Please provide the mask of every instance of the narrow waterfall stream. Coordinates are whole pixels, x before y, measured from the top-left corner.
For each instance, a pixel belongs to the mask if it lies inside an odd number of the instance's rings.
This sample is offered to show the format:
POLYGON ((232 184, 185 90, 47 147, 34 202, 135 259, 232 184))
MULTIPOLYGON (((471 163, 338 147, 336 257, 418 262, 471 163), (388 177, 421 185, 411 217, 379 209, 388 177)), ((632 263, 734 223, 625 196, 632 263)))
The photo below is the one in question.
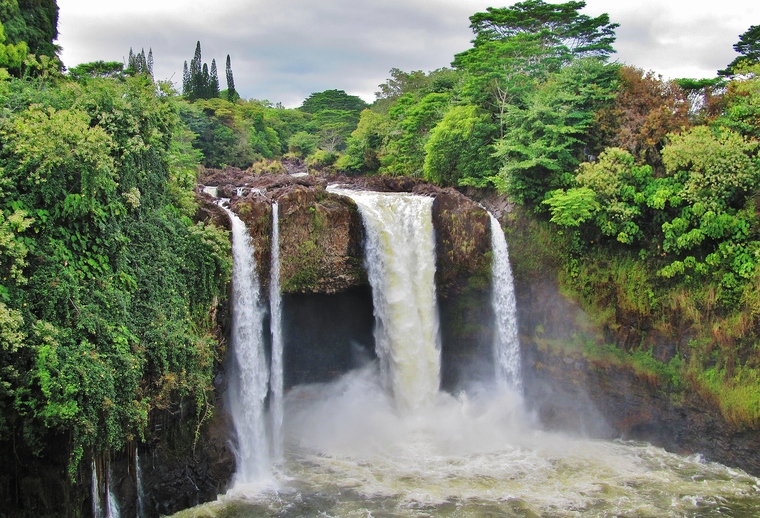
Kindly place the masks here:
POLYGON ((272 398, 270 405, 270 413, 272 417, 272 443, 273 457, 275 461, 281 461, 283 453, 283 440, 282 436, 284 379, 283 372, 283 347, 280 280, 279 235, 279 207, 275 201, 272 205, 272 226, 270 280, 270 324, 272 345, 270 375, 270 382, 272 398))
POLYGON ((502 388, 506 387, 518 393, 522 393, 522 384, 520 360, 520 350, 517 323, 517 309, 511 267, 509 261, 507 242, 500 224, 494 216, 490 214, 491 228, 491 238, 493 255, 492 272, 492 305, 495 317, 494 342, 494 353, 497 384, 502 388))
POLYGON ((138 448, 135 446, 134 455, 135 476, 137 497, 136 508, 136 518, 143 518, 145 515, 145 495, 142 480, 142 467, 139 461, 139 455, 138 448))
POLYGON ((233 275, 231 347, 235 362, 229 377, 230 381, 228 392, 230 408, 237 438, 235 484, 258 482, 269 477, 270 473, 269 441, 267 431, 265 405, 269 387, 269 367, 266 361, 263 332, 264 309, 260 300, 260 289, 256 268, 252 243, 245 224, 231 211, 225 207, 223 200, 219 205, 228 213, 232 227, 233 275))
MULTIPOLYGON (((439 390, 440 351, 434 280, 435 258, 430 199, 413 196, 331 190, 355 199, 366 227, 365 259, 373 293, 377 358, 329 383, 295 386, 285 395, 282 426, 283 458, 271 471, 271 485, 237 485, 217 500, 177 514, 182 517, 313 516, 475 517, 486 516, 571 518, 588 516, 707 517, 718 516, 753 517, 760 506, 760 480, 739 470, 703 461, 701 457, 672 454, 643 442, 591 440, 542 431, 522 403, 515 311, 506 242, 500 228, 493 228, 493 302, 496 315, 493 360, 500 386, 453 395, 439 390)), ((244 367, 229 376, 242 400, 244 384, 257 387, 249 404, 232 408, 239 441, 254 445, 250 460, 240 453, 237 482, 255 479, 261 452, 268 452, 264 410, 268 366, 257 352, 243 352, 260 344, 259 303, 250 247, 243 225, 232 215, 235 253, 233 347, 240 360, 252 360, 257 373, 248 373, 244 367)), ((276 307, 271 307, 274 341, 276 307)), ((273 246, 273 277, 277 251, 280 246, 273 246)), ((277 369, 272 353, 272 378, 277 369)), ((271 388, 273 408, 276 382, 271 388)))
POLYGON ((94 518, 120 518, 120 512, 118 503, 110 486, 111 473, 110 472, 110 464, 106 469, 106 473, 100 473, 105 476, 103 480, 100 477, 94 459, 91 466, 92 472, 91 490, 92 500, 92 512, 94 518))

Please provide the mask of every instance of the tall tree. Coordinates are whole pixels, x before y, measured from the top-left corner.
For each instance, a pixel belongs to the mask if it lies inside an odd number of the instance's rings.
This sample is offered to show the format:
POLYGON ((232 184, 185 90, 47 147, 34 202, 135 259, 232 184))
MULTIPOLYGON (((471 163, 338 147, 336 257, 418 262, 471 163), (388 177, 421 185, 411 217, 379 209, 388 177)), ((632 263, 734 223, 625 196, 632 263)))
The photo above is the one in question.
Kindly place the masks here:
POLYGON ((751 65, 760 62, 760 25, 753 25, 745 32, 739 36, 739 41, 733 45, 734 50, 740 54, 732 62, 728 64, 726 68, 718 71, 718 75, 723 76, 733 76, 736 68, 742 65, 751 65))
POLYGON ((149 51, 147 58, 147 70, 146 68, 147 73, 151 76, 153 76, 154 59, 153 57, 152 48, 150 48, 149 51))
POLYGON ((238 93, 236 92, 231 63, 230 55, 228 54, 226 58, 226 69, 225 67, 227 90, 227 97, 230 102, 235 102, 239 97, 238 93))
POLYGON ((191 61, 189 67, 183 68, 183 93, 189 100, 204 99, 208 99, 219 97, 219 84, 217 68, 215 60, 212 60, 210 71, 208 64, 202 62, 201 45, 199 40, 196 45, 194 56, 191 61))
POLYGON ((190 72, 187 61, 185 61, 183 66, 182 85, 182 91, 184 95, 188 95, 191 89, 191 77, 190 72))
POLYGON ((520 106, 523 99, 551 74, 556 72, 576 58, 591 57, 604 61, 614 52, 615 30, 619 24, 611 23, 606 13, 594 18, 578 13, 586 4, 582 1, 571 1, 560 4, 549 4, 541 0, 528 0, 506 8, 488 8, 486 12, 477 13, 471 17, 471 28, 474 33, 473 48, 456 55, 452 65, 466 72, 468 77, 463 89, 464 96, 470 101, 481 105, 497 116, 503 125, 506 107, 510 105, 520 106))
POLYGON ((214 58, 212 59, 209 76, 208 91, 209 98, 215 97, 219 97, 220 90, 219 85, 218 72, 216 63, 214 58))
POLYGON ((7 39, 7 43, 16 44, 23 42, 27 44, 29 52, 36 55, 45 55, 49 57, 56 57, 60 48, 52 43, 58 36, 58 8, 56 0, 1 0, 0 5, 0 22, 4 23, 7 39))

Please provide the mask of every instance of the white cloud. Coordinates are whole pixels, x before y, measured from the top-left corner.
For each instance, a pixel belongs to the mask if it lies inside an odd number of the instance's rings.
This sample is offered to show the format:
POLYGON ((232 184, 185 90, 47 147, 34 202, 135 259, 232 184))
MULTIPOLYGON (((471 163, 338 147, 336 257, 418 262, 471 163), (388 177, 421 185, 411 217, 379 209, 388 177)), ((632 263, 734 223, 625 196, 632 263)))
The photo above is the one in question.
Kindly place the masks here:
MULTIPOLYGON (((468 49, 471 36, 468 17, 492 4, 485 0, 296 0, 143 0, 99 2, 95 11, 92 2, 81 0, 60 0, 59 44, 63 46, 63 62, 70 66, 93 60, 123 60, 129 49, 153 48, 156 76, 180 82, 183 61, 191 59, 197 39, 201 41, 205 62, 215 58, 222 71, 226 55, 230 53, 237 87, 242 95, 296 106, 312 92, 332 88, 343 89, 371 101, 377 86, 387 78, 389 68, 429 70, 449 65, 455 53, 468 49)), ((725 0, 721 3, 641 0, 634 3, 609 0, 587 0, 586 14, 594 16, 607 11, 612 21, 622 24, 618 30, 617 57, 622 62, 657 71, 667 77, 706 77, 725 66, 735 55, 731 47, 750 25, 760 23, 760 9, 738 0, 725 0)))

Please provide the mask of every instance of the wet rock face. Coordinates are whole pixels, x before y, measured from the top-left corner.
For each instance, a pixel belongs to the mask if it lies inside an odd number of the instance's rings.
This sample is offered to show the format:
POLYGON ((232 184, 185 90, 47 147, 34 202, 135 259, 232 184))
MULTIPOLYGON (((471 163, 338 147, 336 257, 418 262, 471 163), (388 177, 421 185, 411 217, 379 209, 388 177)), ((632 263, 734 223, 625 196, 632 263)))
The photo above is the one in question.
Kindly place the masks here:
MULTIPOLYGON (((354 202, 348 198, 327 192, 327 183, 340 184, 349 188, 382 192, 407 192, 435 197, 433 219, 436 232, 438 261, 436 281, 440 298, 445 299, 473 288, 483 290, 490 277, 490 224, 487 212, 472 200, 452 189, 443 189, 416 179, 388 177, 351 177, 319 178, 310 176, 270 175, 253 176, 245 172, 229 169, 222 171, 207 172, 202 179, 208 184, 218 184, 220 197, 225 193, 231 197, 231 207, 246 224, 254 243, 256 264, 263 290, 268 288, 271 255, 272 203, 277 202, 279 207, 281 275, 282 293, 336 293, 368 284, 363 262, 363 229, 361 217, 354 202)), ((212 207, 205 211, 217 221, 218 213, 212 207)), ((205 205, 214 204, 209 196, 205 205)))
POLYGON ((433 206, 433 220, 436 233, 437 262, 436 275, 436 286, 440 296, 446 298, 476 284, 487 290, 490 282, 491 254, 491 245, 490 218, 486 210, 465 196, 452 189, 441 189, 436 194, 433 206))
POLYGON ((297 185, 292 187, 280 189, 276 194, 280 212, 280 238, 281 284, 283 293, 305 292, 329 294, 344 291, 350 288, 367 284, 367 276, 362 264, 363 258, 362 238, 363 234, 361 218, 354 202, 345 197, 329 193, 322 186, 310 187, 297 185))
MULTIPOLYGON (((542 424, 548 429, 574 432, 597 438, 643 440, 677 453, 686 454, 700 453, 707 459, 743 469, 751 474, 760 475, 760 435, 756 431, 740 429, 727 423, 713 403, 703 399, 693 390, 675 394, 652 380, 640 377, 630 368, 585 358, 581 349, 551 347, 551 340, 580 343, 584 340, 606 341, 601 331, 590 325, 580 307, 560 294, 555 283, 546 280, 529 283, 517 283, 516 288, 523 363, 524 391, 527 404, 536 412, 542 424)), ((667 349, 671 343, 663 337, 663 348, 667 349)))

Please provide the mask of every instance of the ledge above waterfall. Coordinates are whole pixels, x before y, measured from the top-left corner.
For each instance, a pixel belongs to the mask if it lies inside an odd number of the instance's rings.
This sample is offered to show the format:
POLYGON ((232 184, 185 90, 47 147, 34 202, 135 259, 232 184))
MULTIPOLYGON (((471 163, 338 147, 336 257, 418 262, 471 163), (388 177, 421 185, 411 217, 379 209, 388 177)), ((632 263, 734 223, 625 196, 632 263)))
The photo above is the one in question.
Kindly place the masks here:
POLYGON ((368 284, 363 249, 364 229, 355 203, 348 198, 326 192, 327 184, 339 184, 355 189, 383 192, 408 192, 434 197, 433 222, 436 234, 437 275, 436 282, 439 297, 446 298, 476 284, 487 285, 490 279, 490 231, 488 213, 475 202, 453 189, 437 187, 418 179, 399 177, 341 177, 331 178, 267 174, 255 175, 229 168, 225 170, 207 170, 201 178, 203 184, 216 187, 220 197, 231 197, 230 207, 248 226, 256 251, 256 263, 262 288, 266 291, 269 281, 271 249, 271 205, 275 200, 280 206, 280 235, 281 285, 284 293, 336 293, 368 284))

